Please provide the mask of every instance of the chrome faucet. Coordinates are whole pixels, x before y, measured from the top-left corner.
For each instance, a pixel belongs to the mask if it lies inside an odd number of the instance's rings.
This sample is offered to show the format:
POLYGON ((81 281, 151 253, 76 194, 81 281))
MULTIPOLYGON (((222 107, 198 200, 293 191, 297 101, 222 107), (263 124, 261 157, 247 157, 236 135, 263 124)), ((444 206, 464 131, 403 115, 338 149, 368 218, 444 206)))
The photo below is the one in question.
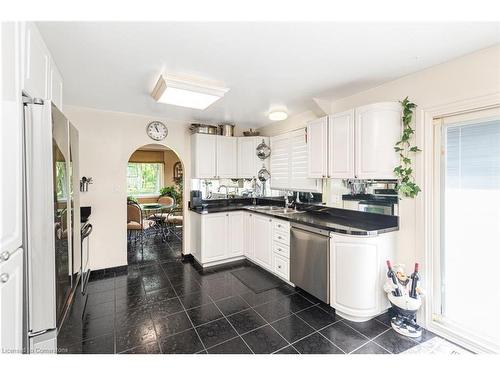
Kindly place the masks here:
POLYGON ((225 188, 226 192, 225 195, 227 199, 228 193, 228 187, 225 185, 220 185, 218 188, 218 192, 220 192, 222 188, 225 188))
POLYGON ((290 192, 286 191, 285 194, 284 199, 285 197, 285 208, 291 208, 293 206, 293 202, 289 202, 289 198, 290 192))

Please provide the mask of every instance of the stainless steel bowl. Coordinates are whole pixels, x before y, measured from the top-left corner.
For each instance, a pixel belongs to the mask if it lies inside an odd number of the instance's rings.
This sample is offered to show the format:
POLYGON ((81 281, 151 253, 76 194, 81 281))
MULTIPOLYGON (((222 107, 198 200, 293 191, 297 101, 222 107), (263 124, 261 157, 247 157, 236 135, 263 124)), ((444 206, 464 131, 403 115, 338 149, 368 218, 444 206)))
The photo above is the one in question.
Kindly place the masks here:
POLYGON ((189 128, 193 134, 195 133, 206 134, 217 135, 218 133, 218 127, 214 125, 203 124, 199 124, 193 123, 189 128))
POLYGON ((218 125, 219 131, 219 135, 226 136, 230 136, 230 137, 234 136, 234 129, 235 125, 233 124, 227 123, 223 123, 218 125))

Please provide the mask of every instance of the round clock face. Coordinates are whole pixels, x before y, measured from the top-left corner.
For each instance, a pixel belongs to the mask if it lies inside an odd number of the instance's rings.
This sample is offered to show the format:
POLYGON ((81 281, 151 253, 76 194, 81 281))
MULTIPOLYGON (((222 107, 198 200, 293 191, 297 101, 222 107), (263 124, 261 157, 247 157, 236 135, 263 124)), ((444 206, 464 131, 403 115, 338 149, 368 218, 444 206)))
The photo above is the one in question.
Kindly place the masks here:
POLYGON ((146 129, 148 136, 154 140, 159 141, 165 139, 168 134, 168 130, 166 126, 166 125, 161 122, 157 121, 154 121, 148 124, 146 129))

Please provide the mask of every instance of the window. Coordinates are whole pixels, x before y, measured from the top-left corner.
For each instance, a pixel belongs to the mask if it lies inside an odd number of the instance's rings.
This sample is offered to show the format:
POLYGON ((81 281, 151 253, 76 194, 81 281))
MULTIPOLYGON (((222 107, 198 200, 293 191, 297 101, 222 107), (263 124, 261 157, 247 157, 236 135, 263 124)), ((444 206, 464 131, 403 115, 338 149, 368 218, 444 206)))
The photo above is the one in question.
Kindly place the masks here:
POLYGON ((127 195, 136 196, 152 196, 159 195, 163 177, 163 163, 128 163, 127 176, 127 195))
POLYGON ((441 302, 434 310, 435 315, 434 319, 445 325, 456 335, 497 352, 500 348, 500 295, 496 287, 498 277, 495 268, 500 262, 500 118, 493 115, 499 110, 484 110, 463 115, 449 116, 437 121, 440 137, 439 148, 436 150, 440 160, 439 193, 440 210, 439 227, 439 249, 436 253, 439 266, 434 276, 439 282, 436 289, 436 297, 441 302))

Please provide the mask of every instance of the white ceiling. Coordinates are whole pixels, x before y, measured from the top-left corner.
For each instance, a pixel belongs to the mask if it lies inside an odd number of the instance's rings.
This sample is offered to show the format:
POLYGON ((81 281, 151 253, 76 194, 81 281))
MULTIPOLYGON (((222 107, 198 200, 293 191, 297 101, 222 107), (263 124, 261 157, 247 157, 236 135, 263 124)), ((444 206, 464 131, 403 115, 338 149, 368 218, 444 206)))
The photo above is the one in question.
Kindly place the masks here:
POLYGON ((252 23, 206 23, 58 22, 39 22, 38 26, 64 78, 65 103, 107 110, 135 113, 181 120, 214 122, 230 121, 242 126, 254 127, 268 124, 267 113, 274 108, 286 108, 289 114, 296 114, 308 109, 317 110, 312 99, 316 97, 340 98, 378 85, 402 76, 500 42, 500 27, 498 23, 252 23), (190 75, 223 82, 230 90, 224 97, 204 111, 193 110, 156 103, 149 95, 161 72, 173 74, 190 75))

